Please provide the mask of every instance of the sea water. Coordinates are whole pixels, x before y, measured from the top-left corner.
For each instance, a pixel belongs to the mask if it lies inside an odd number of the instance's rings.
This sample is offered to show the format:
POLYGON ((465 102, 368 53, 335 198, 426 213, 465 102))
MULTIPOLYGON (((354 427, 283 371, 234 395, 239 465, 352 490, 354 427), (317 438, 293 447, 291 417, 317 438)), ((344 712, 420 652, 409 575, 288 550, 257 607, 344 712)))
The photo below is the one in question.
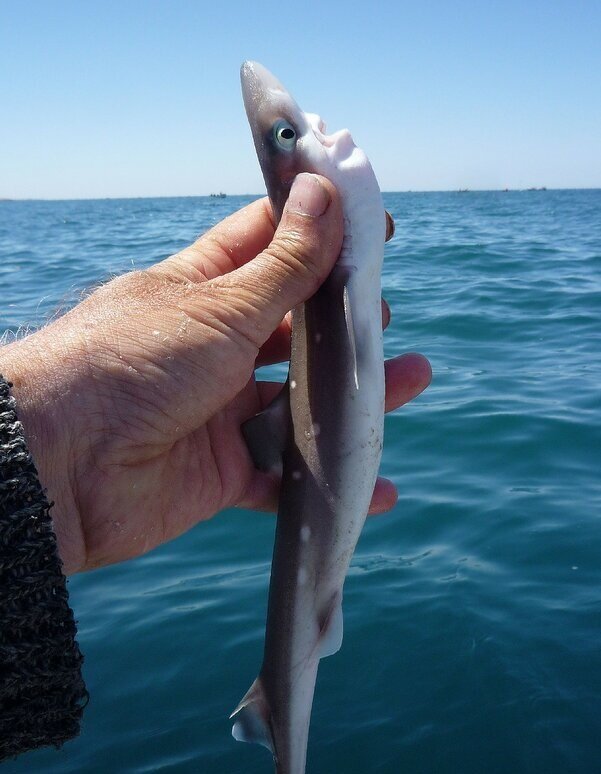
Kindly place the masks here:
MULTIPOLYGON (((382 287, 393 313, 385 341, 387 355, 416 349, 431 358, 433 385, 415 401, 387 417, 382 473, 396 481, 401 496, 393 513, 368 520, 344 587, 345 639, 340 653, 321 662, 314 705, 308 756, 308 774, 556 774, 601 771, 601 190, 387 194, 384 200, 398 227, 387 248, 382 287)), ((261 661, 274 520, 263 514, 229 510, 141 559, 71 578, 69 585, 91 698, 79 738, 59 750, 36 751, 3 766, 5 772, 181 772, 258 774, 272 770, 266 750, 232 741, 228 716, 255 677, 261 661)), ((180 249, 224 216, 254 197, 0 203, 0 332, 33 328, 76 302, 83 292, 119 273, 146 266, 180 249)))

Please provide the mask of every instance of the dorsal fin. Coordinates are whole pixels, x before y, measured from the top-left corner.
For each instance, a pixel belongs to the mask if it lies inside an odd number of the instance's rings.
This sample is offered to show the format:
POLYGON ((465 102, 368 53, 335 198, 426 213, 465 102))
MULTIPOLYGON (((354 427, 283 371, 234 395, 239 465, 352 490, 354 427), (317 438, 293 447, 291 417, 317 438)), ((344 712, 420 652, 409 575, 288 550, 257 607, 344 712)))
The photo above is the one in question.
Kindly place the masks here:
POLYGON ((336 654, 342 645, 343 635, 343 616, 341 602, 336 600, 320 633, 319 657, 323 658, 336 654))
POLYGON ((258 677, 253 683, 248 691, 230 717, 234 722, 232 729, 232 736, 238 741, 257 743, 267 748, 275 755, 275 747, 269 721, 271 712, 268 702, 263 690, 260 677, 258 677))

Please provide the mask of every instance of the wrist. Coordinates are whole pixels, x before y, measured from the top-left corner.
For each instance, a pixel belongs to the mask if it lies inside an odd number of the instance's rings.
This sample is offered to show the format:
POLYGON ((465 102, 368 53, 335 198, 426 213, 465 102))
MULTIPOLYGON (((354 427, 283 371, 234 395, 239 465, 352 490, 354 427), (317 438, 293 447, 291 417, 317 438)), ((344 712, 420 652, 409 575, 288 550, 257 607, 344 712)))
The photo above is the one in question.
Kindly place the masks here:
POLYGON ((72 376, 65 353, 61 355, 50 327, 0 348, 0 373, 13 384, 12 393, 16 401, 18 413, 32 458, 37 468, 41 484, 54 506, 51 513, 58 550, 65 574, 72 574, 85 566, 85 540, 72 486, 74 462, 72 433, 68 407, 68 398, 72 388, 72 376))

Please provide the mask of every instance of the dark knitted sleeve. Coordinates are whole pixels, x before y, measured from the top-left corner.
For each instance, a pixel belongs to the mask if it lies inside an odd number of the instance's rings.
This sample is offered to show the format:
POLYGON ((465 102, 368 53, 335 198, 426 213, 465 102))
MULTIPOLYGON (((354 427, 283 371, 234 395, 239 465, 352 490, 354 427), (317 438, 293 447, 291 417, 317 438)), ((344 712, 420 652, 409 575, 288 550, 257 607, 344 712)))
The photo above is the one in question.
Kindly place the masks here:
POLYGON ((39 482, 37 472, 26 445, 21 424, 16 416, 15 401, 8 390, 12 385, 0 375, 0 760, 45 745, 58 746, 78 735, 82 713, 88 697, 81 673, 83 659, 76 640, 76 625, 68 601, 68 594, 49 514, 50 505, 39 482))

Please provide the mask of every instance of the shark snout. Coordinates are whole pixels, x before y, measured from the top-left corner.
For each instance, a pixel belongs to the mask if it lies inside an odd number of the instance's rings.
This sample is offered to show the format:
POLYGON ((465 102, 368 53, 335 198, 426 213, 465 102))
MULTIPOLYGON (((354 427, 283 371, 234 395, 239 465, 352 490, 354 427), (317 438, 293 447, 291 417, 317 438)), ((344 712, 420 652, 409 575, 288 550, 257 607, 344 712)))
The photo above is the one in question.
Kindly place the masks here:
POLYGON ((260 101, 269 91, 285 93, 285 89, 277 78, 265 67, 257 62, 249 60, 242 64, 240 73, 243 96, 246 105, 260 101))

